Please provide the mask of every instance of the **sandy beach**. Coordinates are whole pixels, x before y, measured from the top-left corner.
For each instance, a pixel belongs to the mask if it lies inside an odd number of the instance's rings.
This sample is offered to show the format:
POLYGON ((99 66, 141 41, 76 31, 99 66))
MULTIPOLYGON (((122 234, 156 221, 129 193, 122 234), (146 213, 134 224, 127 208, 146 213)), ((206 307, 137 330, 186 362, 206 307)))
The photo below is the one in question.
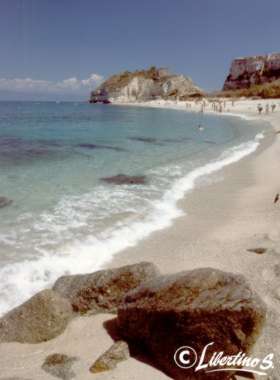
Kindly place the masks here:
MULTIPOLYGON (((275 132, 266 133, 264 124, 265 138, 255 153, 211 175, 211 182, 204 180, 194 192, 189 192, 179 204, 185 215, 177 219, 171 227, 154 233, 137 245, 117 254, 107 267, 114 267, 144 261, 154 262, 163 273, 170 273, 202 267, 211 267, 236 273, 242 273, 265 302, 268 308, 267 320, 264 332, 254 348, 256 356, 262 357, 270 353, 275 353, 275 367, 270 379, 278 379, 280 375, 279 359, 280 341, 280 203, 274 204, 274 197, 280 190, 279 177, 280 135, 276 133, 280 128, 280 111, 279 100, 239 100, 232 106, 231 101, 227 100, 223 115, 234 115, 260 119, 271 124, 275 132), (264 108, 267 103, 277 105, 275 112, 267 114, 257 115, 257 103, 262 103, 264 108), (246 250, 261 247, 268 249, 264 254, 257 254, 246 250)), ((53 379, 54 377, 43 371, 41 366, 46 356, 52 353, 58 352, 79 358, 72 367, 77 379, 116 379, 139 380, 144 378, 151 379, 167 379, 167 376, 158 370, 133 358, 119 364, 114 371, 93 376, 88 369, 97 357, 109 347, 112 340, 103 326, 104 321, 112 319, 112 314, 76 318, 71 322, 63 334, 48 342, 34 345, 13 343, 0 345, 1 369, 0 379, 53 379)), ((198 103, 191 102, 191 108, 186 108, 185 102, 176 103, 160 101, 141 104, 144 106, 161 107, 199 112, 202 106, 198 103)), ((209 105, 204 112, 213 112, 209 105)))

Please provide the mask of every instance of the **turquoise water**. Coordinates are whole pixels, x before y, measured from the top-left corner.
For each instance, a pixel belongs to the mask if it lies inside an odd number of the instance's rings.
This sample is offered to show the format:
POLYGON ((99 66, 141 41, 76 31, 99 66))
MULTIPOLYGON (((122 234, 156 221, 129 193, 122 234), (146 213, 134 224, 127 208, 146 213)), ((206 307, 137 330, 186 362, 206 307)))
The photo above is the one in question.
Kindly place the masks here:
POLYGON ((263 128, 262 124, 232 117, 211 116, 164 109, 94 105, 83 103, 21 102, 1 102, 0 107, 0 195, 13 200, 12 204, 0 210, 0 313, 4 312, 53 282, 59 276, 66 273, 88 272, 98 269, 116 253, 125 247, 132 246, 155 230, 166 227, 183 212, 177 207, 177 202, 187 192, 198 186, 202 178, 243 157, 257 149, 263 128), (147 176, 147 183, 143 185, 124 185, 120 186, 104 183, 100 178, 121 174, 147 176), (199 124, 203 125, 203 131, 198 128, 199 124))

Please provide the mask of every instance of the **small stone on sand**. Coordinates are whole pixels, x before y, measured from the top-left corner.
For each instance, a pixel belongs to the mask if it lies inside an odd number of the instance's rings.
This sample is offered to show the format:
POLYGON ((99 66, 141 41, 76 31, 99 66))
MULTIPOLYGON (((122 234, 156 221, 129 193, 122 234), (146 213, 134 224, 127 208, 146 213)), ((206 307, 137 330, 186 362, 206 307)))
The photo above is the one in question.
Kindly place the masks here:
POLYGON ((264 254, 267 250, 268 249, 263 247, 259 247, 257 248, 253 248, 247 249, 248 252, 252 252, 258 254, 264 254))
POLYGON ((42 366, 42 368, 45 372, 49 373, 54 376, 60 378, 64 380, 69 380, 75 377, 75 373, 71 370, 72 364, 78 359, 75 357, 70 357, 64 354, 55 353, 46 357, 46 358, 42 366))
POLYGON ((114 369, 117 365, 120 362, 128 359, 129 357, 129 350, 128 345, 126 342, 122 341, 117 341, 103 354, 98 358, 90 368, 90 372, 93 373, 98 373, 114 369))

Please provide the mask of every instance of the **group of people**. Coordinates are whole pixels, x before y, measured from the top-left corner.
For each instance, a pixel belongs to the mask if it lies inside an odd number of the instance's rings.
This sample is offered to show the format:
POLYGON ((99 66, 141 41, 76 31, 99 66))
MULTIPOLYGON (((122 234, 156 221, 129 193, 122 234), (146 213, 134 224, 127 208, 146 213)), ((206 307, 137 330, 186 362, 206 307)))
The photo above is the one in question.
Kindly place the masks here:
MULTIPOLYGON (((200 107, 200 112, 202 112, 203 113, 208 106, 211 105, 211 107, 214 112, 218 112, 222 113, 226 108, 226 101, 222 101, 220 100, 216 101, 212 101, 210 102, 203 99, 204 100, 199 100, 195 101, 196 105, 198 104, 200 107)), ((191 109, 192 107, 192 103, 190 102, 186 102, 186 108, 191 109)))
MULTIPOLYGON (((223 113, 222 112, 226 111, 227 104, 228 102, 224 100, 207 101, 205 99, 201 100, 197 100, 196 103, 199 103, 200 107, 200 112, 204 112, 206 108, 210 105, 212 110, 215 112, 223 113)), ((269 104, 268 102, 265 106, 260 103, 257 106, 257 110, 259 114, 263 114, 263 110, 267 115, 271 112, 273 113, 276 109, 277 105, 275 103, 269 104)), ((235 107, 235 100, 231 100, 231 107, 235 107)), ((186 108, 191 108, 191 103, 186 103, 186 108)))
MULTIPOLYGON (((265 105, 265 112, 267 115, 270 111, 270 107, 271 108, 271 112, 274 112, 276 108, 276 103, 275 105, 274 103, 270 105, 268 104, 265 105)), ((262 112, 264 108, 262 105, 262 104, 259 103, 257 107, 258 113, 261 114, 262 114, 262 112)))
MULTIPOLYGON (((226 101, 226 100, 215 99, 211 100, 202 99, 198 99, 193 102, 193 101, 186 102, 185 105, 187 109, 191 109, 194 102, 195 109, 201 112, 202 113, 209 107, 211 107, 212 111, 221 113, 227 111, 229 111, 230 107, 234 107, 235 105, 235 101, 234 99, 226 101)), ((267 114, 272 113, 276 110, 277 104, 274 103, 270 104, 268 103, 264 105, 262 103, 258 103, 257 108, 257 112, 260 114, 264 113, 267 114)))
POLYGON ((215 112, 219 112, 221 113, 225 110, 226 106, 226 101, 219 101, 215 102, 212 102, 211 104, 212 110, 215 112))

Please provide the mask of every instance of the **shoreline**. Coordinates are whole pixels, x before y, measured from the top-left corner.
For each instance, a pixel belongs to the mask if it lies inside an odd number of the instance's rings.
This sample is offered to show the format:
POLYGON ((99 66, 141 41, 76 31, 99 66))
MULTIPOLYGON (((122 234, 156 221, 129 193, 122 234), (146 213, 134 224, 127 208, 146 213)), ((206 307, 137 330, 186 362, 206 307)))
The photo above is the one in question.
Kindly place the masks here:
MULTIPOLYGON (((256 135, 254 140, 250 140, 250 142, 258 142, 258 146, 249 152, 244 152, 243 156, 223 165, 219 169, 210 170, 210 173, 203 173, 202 175, 198 175, 194 180, 194 184, 191 189, 183 190, 184 194, 183 196, 178 198, 176 202, 176 209, 174 212, 175 215, 171 216, 169 222, 165 223, 166 226, 155 227, 149 234, 138 239, 136 238, 137 241, 130 246, 125 247, 112 254, 110 258, 106 259, 102 265, 101 263, 101 268, 110 268, 112 263, 119 260, 117 256, 128 250, 133 250, 144 241, 149 240, 152 235, 159 233, 173 227, 177 220, 188 216, 188 213, 184 206, 182 207, 177 205, 184 203, 184 199, 190 196, 194 191, 198 191, 200 186, 196 186, 196 181, 204 180, 208 181, 209 178, 221 175, 228 166, 238 165, 245 160, 257 155, 263 150, 273 143, 272 139, 266 134, 263 136, 256 135), (269 144, 265 141, 270 140, 269 144)), ((128 103, 123 102, 119 103, 112 103, 113 106, 125 106, 149 108, 160 108, 176 110, 183 112, 200 113, 200 106, 193 103, 193 109, 185 109, 185 102, 157 101, 152 101, 150 102, 140 102, 136 103, 132 102, 128 103)), ((227 117, 237 117, 246 120, 264 121, 272 126, 271 131, 275 130, 270 119, 259 117, 255 114, 250 112, 215 112, 210 110, 203 112, 208 115, 227 117)), ((212 164, 218 163, 223 159, 219 156, 209 163, 212 164)), ((205 166, 196 168, 187 174, 190 174, 197 169, 205 168, 203 167, 205 166)), ((232 147, 236 148, 237 146, 232 147)), ((272 134, 274 136, 273 131, 272 134)))
MULTIPOLYGON (((259 156, 265 156, 267 152, 275 150, 280 144, 276 135, 272 134, 271 136, 265 135, 260 144, 256 149, 235 162, 225 165, 221 168, 206 176, 206 185, 196 186, 191 190, 186 192, 183 197, 177 201, 178 210, 183 214, 172 219, 171 225, 154 231, 131 247, 125 248, 114 254, 111 260, 103 265, 104 269, 131 263, 131 258, 137 256, 138 260, 144 258, 131 251, 136 250, 140 252, 143 248, 145 252, 148 244, 153 244, 153 240, 157 240, 159 235, 166 233, 169 230, 174 230, 175 235, 176 225, 192 222, 191 218, 196 217, 202 213, 202 206, 198 200, 200 196, 199 193, 204 194, 210 191, 224 193, 224 189, 230 182, 234 192, 238 194, 246 190, 248 186, 258 185, 258 170, 256 160, 262 159, 259 156), (246 184, 241 181, 235 180, 239 175, 242 170, 242 177, 246 175, 246 170, 249 177, 246 184), (195 200, 195 207, 192 206, 192 200, 195 200), (214 180, 208 182, 208 177, 214 180)), ((229 112, 218 113, 210 111, 204 113, 219 116, 237 117, 248 120, 264 121, 272 126, 272 131, 277 132, 279 126, 280 130, 280 113, 275 113, 269 116, 266 115, 261 117, 249 111, 243 113, 238 111, 237 113, 229 112)), ((119 106, 132 106, 173 109, 188 112, 194 112, 194 110, 183 109, 181 105, 177 106, 169 101, 167 105, 146 103, 134 103, 112 104, 119 106)), ((233 210, 232 204, 225 203, 222 196, 221 202, 223 202, 223 208, 227 208, 227 214, 231 214, 233 210)), ((219 225, 224 225, 225 220, 218 220, 218 224, 212 225, 209 227, 217 229, 219 225)), ((197 219, 195 225, 200 225, 197 219)), ((199 112, 199 105, 195 111, 199 112)), ((171 272, 180 270, 181 265, 179 268, 171 272)), ((246 105, 247 100, 243 101, 246 105)), ((205 232, 210 233, 209 229, 205 232)), ((238 202, 239 198, 234 200, 238 202)), ((148 261, 148 255, 145 256, 148 261)), ((231 221, 227 220, 228 224, 231 221)), ((276 194, 272 193, 272 196, 276 194)))
MULTIPOLYGON (((248 279, 252 286, 266 302, 268 307, 268 316, 265 330, 255 347, 255 353, 261 357, 273 352, 276 356, 280 351, 280 308, 279 304, 280 296, 279 278, 280 256, 280 235, 279 206, 274 205, 273 201, 276 194, 280 189, 280 184, 277 178, 280 144, 279 135, 267 136, 267 140, 255 152, 235 163, 225 167, 220 171, 211 175, 214 181, 206 186, 200 186, 186 195, 177 205, 186 214, 174 220, 172 226, 153 233, 134 247, 126 249, 118 253, 104 268, 109 268, 134 263, 138 261, 151 261, 159 267, 162 273, 173 273, 184 270, 189 270, 201 267, 210 267, 242 274, 248 279), (258 255, 246 250, 257 247, 265 247, 268 251, 263 255, 258 255)), ((275 133, 280 129, 280 113, 276 112, 272 114, 256 117, 249 108, 243 116, 269 122, 272 126, 275 133)), ((276 360, 275 370, 280 376, 279 356, 276 360)), ((248 102, 244 100, 243 109, 248 102)))
MULTIPOLYGON (((280 236, 279 205, 273 205, 273 198, 280 189, 280 185, 277 178, 280 149, 279 135, 271 134, 265 138, 256 151, 235 163, 224 167, 211 176, 211 182, 204 182, 186 195, 176 204, 186 213, 174 220, 171 226, 154 232, 134 246, 118 252, 102 268, 110 268, 145 261, 152 262, 157 265, 162 273, 171 273, 203 267, 212 267, 230 272, 243 274, 268 306, 268 315, 265 329, 254 349, 254 354, 259 357, 263 357, 272 352, 277 355, 280 350, 280 288, 279 284, 280 252, 280 236), (268 251, 261 256, 246 250, 255 247, 265 247, 268 251)), ((103 323, 113 318, 111 314, 101 314, 93 316, 75 318, 60 336, 47 342, 34 345, 14 343, 0 344, 1 359, 3 363, 2 377, 18 376, 31 379, 36 373, 36 378, 50 380, 51 376, 41 370, 40 366, 46 356, 55 352, 62 352, 70 356, 77 356, 82 359, 73 369, 79 373, 78 377, 85 380, 93 378, 88 369, 93 361, 112 344, 112 339, 105 330, 103 323)), ((133 358, 129 358, 112 372, 106 372, 94 376, 97 380, 122 379, 126 380, 148 378, 159 380, 169 379, 164 373, 133 358)), ((275 131, 280 129, 280 111, 268 116, 264 115, 261 119, 271 123, 275 131)), ((273 375, 280 375, 279 358, 276 355, 273 375)), ((249 110, 244 117, 255 117, 249 110)))
MULTIPOLYGON (((246 155, 237 161, 224 166, 216 172, 208 174, 213 181, 206 180, 206 185, 198 186, 186 194, 177 202, 179 210, 183 211, 183 215, 179 216, 172 220, 172 225, 153 232, 147 237, 139 241, 135 246, 123 249, 114 255, 112 259, 103 267, 108 268, 129 263, 132 256, 130 252, 136 249, 141 250, 138 246, 152 243, 155 235, 160 235, 166 233, 171 229, 176 230, 176 224, 190 223, 192 218, 197 216, 202 212, 201 208, 205 206, 198 203, 199 194, 206 196, 210 189, 214 192, 224 193, 224 188, 229 185, 234 186, 232 191, 237 194, 241 193, 251 186, 258 185, 258 170, 256 160, 261 160, 262 155, 266 155, 269 152, 276 149, 276 146, 280 145, 277 136, 266 136, 259 146, 252 152, 246 155), (246 171, 249 178, 244 182, 235 180, 239 176, 246 176, 246 171), (192 207, 192 198, 196 203, 192 207), (123 258, 119 257, 123 255, 123 258)), ((233 117, 232 116, 253 120, 268 122, 276 133, 278 123, 273 119, 269 118, 258 117, 249 113, 221 113, 207 112, 210 114, 233 117)), ((233 210, 232 204, 226 203, 222 197, 219 202, 223 203, 223 208, 228 208, 225 213, 229 222, 229 216, 233 210)), ((144 103, 130 103, 125 105, 145 107, 163 108, 162 105, 158 106, 144 103)), ((167 105, 167 108, 179 110, 188 112, 188 110, 178 108, 174 105, 167 105)), ((211 225, 210 228, 215 229, 219 228, 219 225, 224 225, 224 221, 220 220, 215 226, 211 225)), ((280 126, 280 113, 275 117, 279 116, 279 128, 280 126)), ((236 195, 235 203, 239 201, 236 195)), ((209 228, 206 234, 210 234, 209 228)), ((137 254, 132 255, 137 257, 137 254)))
MULTIPOLYGON (((14 298, 18 303, 8 301, 8 294, 5 293, 7 301, 3 308, 0 301, 1 311, 2 315, 29 298, 40 290, 50 286, 59 277, 68 270, 71 273, 83 273, 92 272, 101 269, 112 261, 121 252, 130 247, 135 247, 152 234, 170 227, 178 217, 182 215, 182 210, 177 205, 185 195, 197 189, 199 183, 217 171, 223 170, 223 167, 241 159, 250 154, 257 148, 259 138, 253 139, 258 134, 250 132, 250 137, 243 141, 232 141, 230 146, 219 149, 219 153, 213 151, 213 156, 210 162, 206 161, 199 163, 191 168, 185 173, 178 177, 165 189, 164 194, 158 197, 150 211, 146 213, 143 219, 132 220, 131 223, 125 223, 114 230, 103 239, 97 240, 92 243, 90 241, 85 244, 76 244, 75 241, 68 245, 68 249, 69 255, 60 257, 59 255, 53 257, 54 261, 53 265, 48 265, 48 261, 53 258, 47 259, 41 263, 40 258, 27 263, 25 270, 21 272, 20 263, 10 264, 7 271, 3 273, 3 279, 7 272, 7 282, 13 284, 18 274, 17 267, 23 276, 27 275, 30 279, 37 270, 43 280, 45 276, 43 270, 48 270, 51 274, 50 279, 37 286, 36 282, 28 281, 25 288, 30 289, 29 294, 23 294, 18 297, 16 293, 20 294, 20 290, 14 293, 14 298), (81 248, 84 264, 78 267, 74 265, 76 254, 81 248), (56 271, 57 266, 61 266, 61 271, 56 271), (96 252, 97 254, 93 259, 92 254, 96 252), (244 142, 248 140, 248 144, 244 142)), ((235 122, 230 115, 222 116, 222 120, 218 121, 220 114, 213 116, 213 122, 219 122, 221 127, 227 123, 226 117, 230 117, 229 123, 235 122)), ((180 103, 179 108, 181 112, 178 116, 184 121, 187 117, 180 103)), ((177 111, 178 105, 168 102, 168 108, 173 108, 177 111)), ((196 119, 195 112, 192 112, 192 118, 196 119)), ((263 128, 258 128, 260 137, 263 128)), ((251 130, 248 122, 248 128, 243 130, 251 130)), ((145 107, 146 103, 139 105, 145 107)), ((160 106, 165 107, 165 103, 160 106)))

